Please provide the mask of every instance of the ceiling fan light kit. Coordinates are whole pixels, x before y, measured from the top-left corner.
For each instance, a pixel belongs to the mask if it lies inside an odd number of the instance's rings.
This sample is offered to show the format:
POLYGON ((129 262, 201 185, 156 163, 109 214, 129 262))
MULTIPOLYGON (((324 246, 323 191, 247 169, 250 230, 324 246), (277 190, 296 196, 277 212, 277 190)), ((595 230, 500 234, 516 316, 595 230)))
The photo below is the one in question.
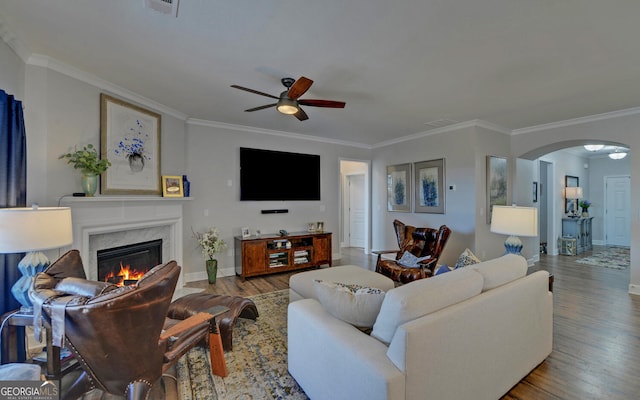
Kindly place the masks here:
POLYGON ((289 115, 294 115, 298 120, 303 121, 309 118, 300 105, 328 108, 344 108, 346 104, 340 101, 326 100, 297 99, 301 96, 314 84, 312 80, 303 76, 296 80, 289 78, 282 78, 281 82, 288 89, 281 93, 279 97, 259 91, 236 85, 231 85, 231 87, 241 90, 271 98, 278 99, 277 103, 265 105, 248 109, 244 112, 251 112, 273 107, 275 106, 278 112, 289 115))

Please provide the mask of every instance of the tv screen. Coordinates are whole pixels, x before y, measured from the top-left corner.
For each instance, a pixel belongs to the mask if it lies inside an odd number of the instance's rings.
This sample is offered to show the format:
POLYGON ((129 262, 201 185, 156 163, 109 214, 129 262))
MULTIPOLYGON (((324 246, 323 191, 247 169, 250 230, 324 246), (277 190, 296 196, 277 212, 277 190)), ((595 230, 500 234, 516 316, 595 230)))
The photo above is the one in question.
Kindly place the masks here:
POLYGON ((240 201, 295 200, 320 200, 320 156, 316 155, 248 148, 240 148, 240 201))

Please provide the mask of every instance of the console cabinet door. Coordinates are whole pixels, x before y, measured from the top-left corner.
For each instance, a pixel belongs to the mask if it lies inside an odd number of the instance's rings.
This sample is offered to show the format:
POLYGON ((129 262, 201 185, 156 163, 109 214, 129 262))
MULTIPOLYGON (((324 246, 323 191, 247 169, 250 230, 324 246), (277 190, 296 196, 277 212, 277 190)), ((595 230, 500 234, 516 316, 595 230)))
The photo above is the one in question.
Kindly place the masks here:
POLYGON ((313 236, 313 265, 329 264, 331 267, 331 234, 327 234, 323 235, 317 235, 313 236))
POLYGON ((267 254, 267 246, 266 241, 246 241, 242 243, 243 248, 242 255, 242 270, 244 276, 249 276, 265 273, 268 265, 267 254))

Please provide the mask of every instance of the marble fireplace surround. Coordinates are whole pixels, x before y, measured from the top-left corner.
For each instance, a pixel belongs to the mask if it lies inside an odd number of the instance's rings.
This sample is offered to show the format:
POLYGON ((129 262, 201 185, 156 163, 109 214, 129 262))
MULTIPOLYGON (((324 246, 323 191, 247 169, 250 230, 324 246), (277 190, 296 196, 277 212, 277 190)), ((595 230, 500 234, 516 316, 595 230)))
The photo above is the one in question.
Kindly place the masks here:
MULTIPOLYGON (((166 198, 151 196, 105 196, 91 197, 63 197, 59 205, 71 207, 73 232, 73 243, 72 247, 80 251, 87 277, 92 280, 97 280, 97 250, 157 239, 163 239, 163 262, 174 260, 182 266, 183 242, 183 202, 189 198, 166 198)), ((176 289, 181 290, 185 284, 182 271, 176 289)))

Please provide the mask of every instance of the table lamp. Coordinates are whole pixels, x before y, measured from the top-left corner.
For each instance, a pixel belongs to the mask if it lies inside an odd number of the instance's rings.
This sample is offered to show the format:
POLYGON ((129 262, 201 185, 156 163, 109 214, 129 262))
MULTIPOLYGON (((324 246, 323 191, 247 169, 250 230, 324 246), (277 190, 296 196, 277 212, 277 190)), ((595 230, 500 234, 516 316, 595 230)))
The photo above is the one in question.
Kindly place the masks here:
POLYGON ((27 253, 23 259, 19 262, 18 267, 22 275, 11 289, 13 295, 22 306, 20 311, 24 313, 32 313, 33 306, 28 294, 29 289, 36 274, 43 271, 50 263, 48 259, 41 251, 58 248, 72 244, 73 240, 72 233, 71 210, 67 207, 34 207, 20 208, 8 208, 0 209, 0 253, 27 253))
POLYGON ((582 198, 583 196, 583 192, 581 187, 566 187, 565 190, 565 198, 574 200, 574 204, 573 209, 570 214, 569 216, 572 217, 577 217, 578 215, 577 208, 578 210, 578 199, 582 198))
POLYGON ((500 206, 493 206, 490 231, 496 233, 509 235, 504 244, 506 250, 505 254, 512 254, 522 255, 521 252, 523 245, 518 236, 529 237, 534 237, 538 235, 538 209, 534 207, 500 206))

